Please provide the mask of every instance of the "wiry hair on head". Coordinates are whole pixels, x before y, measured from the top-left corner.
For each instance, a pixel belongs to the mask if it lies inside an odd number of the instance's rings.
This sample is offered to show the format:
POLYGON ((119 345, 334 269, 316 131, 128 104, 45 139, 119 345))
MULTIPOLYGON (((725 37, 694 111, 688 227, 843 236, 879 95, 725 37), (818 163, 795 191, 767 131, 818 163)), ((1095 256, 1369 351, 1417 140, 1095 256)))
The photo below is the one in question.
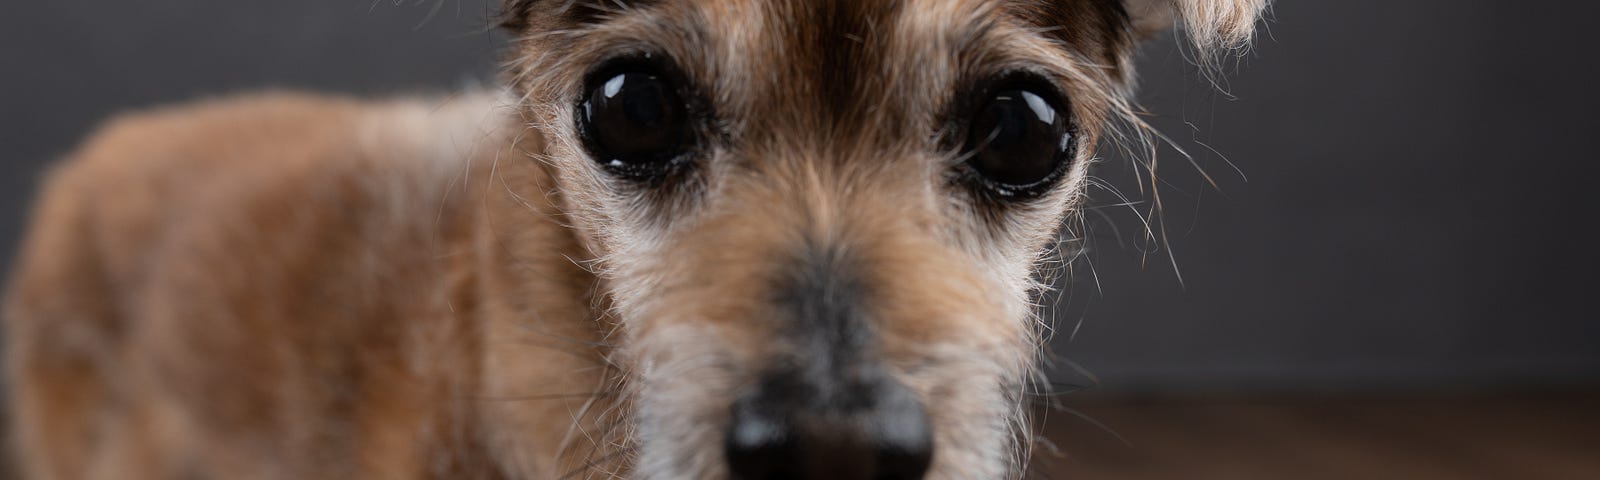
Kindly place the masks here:
POLYGON ((1152 35, 1177 24, 1193 46, 1204 57, 1210 58, 1223 52, 1241 50, 1248 46, 1253 36, 1257 20, 1271 0, 1125 0, 1127 9, 1136 22, 1136 28, 1142 36, 1152 35))
MULTIPOLYGON (((1142 35, 1150 35, 1166 29, 1174 24, 1180 24, 1192 45, 1200 51, 1209 54, 1216 52, 1241 49, 1247 46, 1253 36, 1256 22, 1271 0, 1116 0, 1121 2, 1135 22, 1135 28, 1142 35)), ((529 17, 542 0, 503 0, 498 20, 501 26, 514 31, 527 27, 529 17)), ((583 3, 577 0, 558 0, 557 5, 550 6, 552 11, 565 12, 583 3)))
POLYGON ((1268 4, 1270 0, 1176 0, 1176 7, 1187 36, 1195 46, 1203 51, 1214 49, 1231 50, 1245 47, 1250 41, 1253 35, 1257 19, 1268 4))

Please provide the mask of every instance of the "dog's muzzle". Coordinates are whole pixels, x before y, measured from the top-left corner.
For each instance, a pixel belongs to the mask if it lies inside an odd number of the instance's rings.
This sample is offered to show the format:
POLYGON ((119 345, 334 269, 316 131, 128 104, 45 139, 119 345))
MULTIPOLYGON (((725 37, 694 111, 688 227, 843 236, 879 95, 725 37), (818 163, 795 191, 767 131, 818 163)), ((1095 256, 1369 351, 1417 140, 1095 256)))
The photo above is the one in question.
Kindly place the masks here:
POLYGON ((725 451, 732 480, 913 480, 922 478, 929 466, 934 448, 929 420, 915 394, 885 374, 875 371, 859 376, 857 380, 819 384, 802 372, 790 371, 766 374, 757 389, 736 401, 726 438, 725 451))

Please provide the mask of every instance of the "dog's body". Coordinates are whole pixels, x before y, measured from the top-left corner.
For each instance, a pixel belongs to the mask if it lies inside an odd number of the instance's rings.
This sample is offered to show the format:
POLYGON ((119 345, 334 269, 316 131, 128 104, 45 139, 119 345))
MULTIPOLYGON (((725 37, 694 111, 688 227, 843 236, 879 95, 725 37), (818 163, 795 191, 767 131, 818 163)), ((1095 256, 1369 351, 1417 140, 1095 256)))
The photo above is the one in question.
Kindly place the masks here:
MULTIPOLYGON (((267 95, 137 115, 114 122, 52 178, 24 252, 9 307, 11 349, 20 450, 28 478, 174 478, 190 472, 209 478, 450 478, 495 472, 477 418, 507 404, 530 412, 524 427, 535 451, 555 449, 583 397, 546 401, 515 399, 539 392, 592 392, 600 359, 590 325, 593 281, 567 259, 584 255, 551 216, 527 215, 502 190, 485 185, 496 156, 509 154, 508 119, 493 97, 377 104, 305 96, 267 95), (530 381, 525 392, 483 380, 530 381), (549 336, 528 334, 521 328, 550 329, 549 336), (515 237, 494 235, 515 227, 515 237)), ((546 180, 524 169, 495 172, 497 181, 515 181, 536 191, 546 180)), ((535 463, 518 467, 549 474, 557 467, 535 463)))
MULTIPOLYGON (((1128 56, 1145 25, 1179 13, 1200 42, 1236 45, 1247 37, 1261 1, 1114 3, 1085 0, 991 5, 986 2, 648 2, 617 10, 566 3, 563 11, 539 1, 512 1, 510 26, 519 33, 509 91, 426 100, 370 102, 279 94, 220 101, 130 116, 113 122, 50 177, 7 296, 5 312, 16 448, 26 478, 682 478, 1002 478, 1019 472, 1026 447, 1021 394, 1040 347, 1028 304, 1032 270, 1061 221, 1076 208, 1094 145, 1111 119, 1127 113, 1128 56), (1038 193, 979 190, 944 170, 963 161, 937 138, 968 85, 1020 72, 1031 76, 1017 88, 1060 89, 1064 157, 1038 193), (617 58, 674 79, 704 132, 657 174, 595 157, 594 99, 582 100, 584 84, 617 58)), ((618 76, 594 87, 608 97, 638 77, 618 76)))

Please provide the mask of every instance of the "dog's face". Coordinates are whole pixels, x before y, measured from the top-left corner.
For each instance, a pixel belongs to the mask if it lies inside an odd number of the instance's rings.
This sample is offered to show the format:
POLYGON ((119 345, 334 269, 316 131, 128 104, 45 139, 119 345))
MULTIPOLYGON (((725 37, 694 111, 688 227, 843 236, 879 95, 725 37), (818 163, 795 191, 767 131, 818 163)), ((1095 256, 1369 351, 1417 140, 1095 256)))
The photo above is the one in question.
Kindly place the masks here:
MULTIPOLYGON (((547 143, 540 157, 555 175, 569 222, 590 248, 617 321, 615 362, 625 370, 629 409, 618 441, 637 478, 1004 478, 1021 467, 1024 387, 1039 351, 1040 324, 1030 313, 1034 266, 1053 241, 1058 225, 1079 206, 1094 147, 1113 118, 1127 114, 1128 57, 1146 14, 1171 8, 1102 0, 1014 1, 952 0, 601 1, 525 0, 510 4, 511 25, 518 35, 511 74, 530 120, 547 143)), ((1194 22, 1186 4, 1226 4, 1253 19, 1260 2, 1184 2, 1171 7, 1194 22)))

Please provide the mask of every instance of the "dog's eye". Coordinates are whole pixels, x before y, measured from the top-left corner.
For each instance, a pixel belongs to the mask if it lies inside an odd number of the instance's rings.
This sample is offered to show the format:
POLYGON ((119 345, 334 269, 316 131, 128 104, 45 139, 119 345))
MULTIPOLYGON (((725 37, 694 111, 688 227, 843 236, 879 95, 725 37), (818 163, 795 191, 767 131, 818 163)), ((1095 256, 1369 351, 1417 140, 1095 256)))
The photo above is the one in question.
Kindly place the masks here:
POLYGON ((1043 192, 1062 173, 1074 147, 1075 137, 1067 112, 1056 107, 1050 96, 1028 88, 1002 88, 995 91, 973 117, 968 128, 964 153, 968 158, 966 163, 983 178, 983 183, 995 193, 1005 197, 1028 196, 1043 192))
POLYGON ((686 151, 690 133, 687 107, 671 81, 664 75, 648 69, 637 68, 610 71, 593 77, 578 112, 581 134, 587 147, 596 160, 609 169, 631 175, 645 175, 656 172, 686 151))

